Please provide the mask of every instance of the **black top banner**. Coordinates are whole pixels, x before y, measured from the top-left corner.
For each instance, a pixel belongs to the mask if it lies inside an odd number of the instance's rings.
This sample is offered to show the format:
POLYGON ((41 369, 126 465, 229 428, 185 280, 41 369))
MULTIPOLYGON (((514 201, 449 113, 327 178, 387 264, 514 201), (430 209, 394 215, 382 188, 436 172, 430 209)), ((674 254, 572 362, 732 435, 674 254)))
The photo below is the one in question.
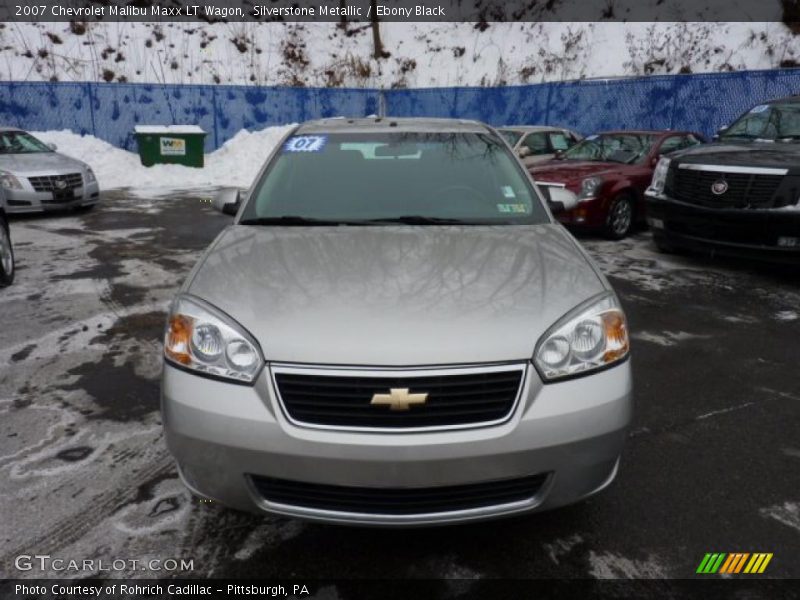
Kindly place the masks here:
POLYGON ((759 21, 800 23, 800 1, 796 0, 2 0, 0 7, 0 20, 25 22, 120 21, 291 22, 472 22, 479 23, 520 21, 524 22, 673 21, 759 21))

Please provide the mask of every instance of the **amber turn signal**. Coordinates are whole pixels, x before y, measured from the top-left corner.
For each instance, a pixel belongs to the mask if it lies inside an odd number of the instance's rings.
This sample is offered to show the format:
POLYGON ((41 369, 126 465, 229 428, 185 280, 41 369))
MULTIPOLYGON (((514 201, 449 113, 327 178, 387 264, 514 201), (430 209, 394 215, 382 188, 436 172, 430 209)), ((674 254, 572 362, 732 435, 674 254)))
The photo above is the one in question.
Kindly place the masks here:
POLYGON ((191 357, 189 353, 190 343, 192 332, 192 324, 189 318, 179 314, 170 316, 165 342, 165 352, 168 357, 181 364, 188 365, 191 361, 191 357))

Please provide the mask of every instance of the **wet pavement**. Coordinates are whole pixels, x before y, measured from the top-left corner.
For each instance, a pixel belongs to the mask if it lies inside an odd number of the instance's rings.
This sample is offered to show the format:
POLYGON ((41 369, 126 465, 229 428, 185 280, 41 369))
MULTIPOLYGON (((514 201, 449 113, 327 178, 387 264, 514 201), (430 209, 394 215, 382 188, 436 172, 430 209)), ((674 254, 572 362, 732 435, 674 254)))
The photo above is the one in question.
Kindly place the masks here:
POLYGON ((581 504, 523 518, 474 525, 394 531, 324 526, 281 518, 243 514, 191 498, 180 483, 163 441, 158 404, 161 338, 166 307, 200 253, 231 218, 215 213, 206 199, 191 194, 149 198, 112 191, 95 211, 13 219, 11 229, 18 262, 17 282, 0 293, 0 577, 34 577, 56 573, 14 570, 14 559, 21 554, 44 554, 72 559, 192 559, 193 571, 165 573, 128 569, 115 574, 134 577, 183 576, 446 578, 463 587, 466 580, 502 577, 692 577, 705 552, 772 552, 768 573, 774 577, 800 577, 800 543, 800 275, 789 270, 698 257, 657 255, 646 232, 619 243, 586 236, 582 241, 614 284, 628 313, 633 340, 636 415, 617 481, 605 492, 581 504))

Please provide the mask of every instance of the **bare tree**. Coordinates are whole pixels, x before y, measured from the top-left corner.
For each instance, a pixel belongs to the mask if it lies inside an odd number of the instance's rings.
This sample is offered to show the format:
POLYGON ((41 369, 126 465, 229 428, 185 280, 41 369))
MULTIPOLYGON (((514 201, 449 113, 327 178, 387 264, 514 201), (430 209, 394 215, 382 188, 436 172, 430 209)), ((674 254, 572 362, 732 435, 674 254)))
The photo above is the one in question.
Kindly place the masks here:
POLYGON ((379 24, 379 20, 377 16, 377 0, 370 0, 371 8, 371 26, 373 38, 373 47, 374 45, 373 56, 376 59, 387 58, 391 55, 384 50, 383 44, 381 38, 379 24))

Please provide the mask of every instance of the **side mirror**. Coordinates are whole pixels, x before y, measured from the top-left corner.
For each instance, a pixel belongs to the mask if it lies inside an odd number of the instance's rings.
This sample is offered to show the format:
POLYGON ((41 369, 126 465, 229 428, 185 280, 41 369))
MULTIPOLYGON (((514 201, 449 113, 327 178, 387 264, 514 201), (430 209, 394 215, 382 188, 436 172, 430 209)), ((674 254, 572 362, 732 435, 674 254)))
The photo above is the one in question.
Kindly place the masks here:
POLYGON ((238 189, 234 188, 227 188, 220 191, 214 199, 213 204, 214 208, 223 214, 235 216, 238 211, 241 201, 240 193, 238 189))
POLYGON ((557 213, 569 211, 575 208, 579 203, 577 195, 570 191, 561 185, 547 185, 537 184, 547 200, 549 208, 553 213, 557 213))
POLYGON ((48 143, 47 146, 51 151, 56 151, 57 149, 57 145, 53 143, 48 143))
POLYGON ((517 153, 520 158, 524 158, 530 155, 531 155, 532 152, 530 148, 526 146, 522 146, 518 148, 517 153))
POLYGON ((658 163, 662 155, 660 154, 657 156, 655 156, 651 159, 650 164, 651 167, 655 168, 655 167, 658 163))
POLYGON ((723 134, 727 131, 729 127, 727 125, 719 128, 714 135, 713 134, 712 140, 716 140, 720 137, 719 136, 723 134))
POLYGON ((554 158, 558 160, 559 160, 563 159, 565 150, 556 150, 556 151, 554 154, 554 158))

